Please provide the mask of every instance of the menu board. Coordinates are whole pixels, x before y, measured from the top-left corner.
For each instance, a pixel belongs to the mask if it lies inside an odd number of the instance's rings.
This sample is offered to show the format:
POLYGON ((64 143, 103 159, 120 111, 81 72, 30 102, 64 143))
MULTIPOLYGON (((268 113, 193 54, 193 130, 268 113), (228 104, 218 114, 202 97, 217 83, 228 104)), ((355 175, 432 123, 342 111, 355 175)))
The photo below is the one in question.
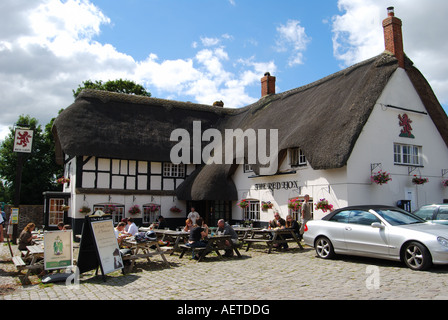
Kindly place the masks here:
POLYGON ((73 245, 72 230, 67 230, 65 231, 48 231, 44 233, 44 266, 45 270, 59 269, 73 266, 73 245))
POLYGON ((100 216, 95 216, 86 216, 82 231, 81 240, 77 264, 80 274, 100 267, 103 275, 114 271, 123 268, 123 262, 120 253, 117 240, 114 232, 112 218, 110 215, 100 216))
POLYGON ((100 261, 102 266, 103 272, 105 274, 110 273, 124 267, 119 250, 118 244, 117 240, 115 236, 113 224, 112 219, 107 220, 97 221, 92 222, 92 228, 95 239, 100 261))

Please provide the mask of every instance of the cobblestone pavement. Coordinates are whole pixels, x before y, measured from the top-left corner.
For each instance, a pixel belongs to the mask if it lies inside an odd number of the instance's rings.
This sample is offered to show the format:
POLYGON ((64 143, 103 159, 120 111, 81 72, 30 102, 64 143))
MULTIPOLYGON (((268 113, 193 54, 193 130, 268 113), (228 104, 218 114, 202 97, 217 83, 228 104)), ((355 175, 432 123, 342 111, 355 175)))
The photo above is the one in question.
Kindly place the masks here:
POLYGON ((30 276, 31 284, 23 285, 11 261, 7 245, 0 244, 0 300, 53 300, 57 299, 84 300, 126 299, 177 300, 184 299, 207 300, 211 299, 234 300, 294 299, 301 300, 328 299, 380 299, 448 299, 448 266, 437 266, 426 272, 413 271, 396 262, 354 257, 341 256, 334 260, 328 261, 317 258, 313 249, 305 246, 305 250, 301 251, 293 244, 288 252, 274 252, 267 254, 264 246, 255 246, 248 251, 240 250, 243 258, 218 258, 213 252, 202 262, 198 263, 186 255, 181 260, 176 252, 173 256, 166 255, 170 266, 164 266, 158 256, 153 257, 149 263, 145 260, 138 260, 133 272, 123 275, 118 272, 107 275, 106 282, 92 271, 81 275, 79 285, 60 283, 42 285, 38 275, 30 276))

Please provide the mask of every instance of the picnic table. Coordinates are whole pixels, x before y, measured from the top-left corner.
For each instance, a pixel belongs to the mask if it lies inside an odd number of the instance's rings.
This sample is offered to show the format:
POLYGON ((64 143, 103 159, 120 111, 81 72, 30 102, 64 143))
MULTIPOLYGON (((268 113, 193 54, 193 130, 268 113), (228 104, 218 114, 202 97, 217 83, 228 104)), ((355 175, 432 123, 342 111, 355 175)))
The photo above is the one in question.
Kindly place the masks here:
POLYGON ((256 242, 265 243, 268 247, 268 253, 271 253, 273 246, 283 244, 290 242, 296 242, 301 250, 303 250, 301 243, 294 231, 294 229, 288 228, 275 228, 273 229, 253 229, 251 237, 243 239, 243 242, 248 244, 247 245, 246 251, 248 251, 252 244, 256 242))
POLYGON ((164 251, 172 250, 172 248, 165 248, 162 250, 159 245, 157 240, 155 241, 137 242, 134 237, 123 238, 122 245, 123 247, 127 247, 131 250, 131 254, 122 256, 123 260, 131 260, 131 269, 135 264, 135 260, 142 258, 146 258, 149 263, 150 260, 149 258, 156 254, 160 256, 166 266, 170 266, 164 254, 164 251))
POLYGON ((161 235, 161 241, 169 241, 173 243, 174 243, 173 248, 173 249, 170 254, 171 255, 176 251, 180 250, 180 249, 179 245, 184 244, 184 240, 188 240, 189 236, 190 236, 190 232, 183 231, 165 230, 161 230, 157 229, 155 230, 154 230, 157 236, 161 235))
MULTIPOLYGON (((212 235, 214 236, 209 235, 207 238, 207 247, 202 247, 194 248, 195 252, 200 252, 198 260, 199 263, 209 252, 215 251, 221 259, 221 255, 219 250, 225 250, 232 249, 236 253, 238 257, 242 257, 240 253, 237 246, 232 242, 230 235, 212 235), (226 241, 230 242, 231 246, 230 247, 226 245, 226 241)), ((193 248, 187 245, 182 244, 180 247, 183 250, 178 258, 182 258, 186 251, 192 250, 193 248)))
POLYGON ((24 253, 24 257, 17 256, 13 256, 12 259, 13 262, 18 271, 27 270, 25 277, 27 280, 31 271, 32 270, 43 269, 42 259, 44 255, 43 243, 38 243, 34 245, 27 246, 27 251, 21 253, 24 253), (26 263, 30 260, 29 264, 26 263))
POLYGON ((262 230, 259 228, 243 227, 239 227, 233 227, 234 230, 238 235, 239 240, 243 240, 250 237, 252 235, 252 231, 255 230, 262 230))

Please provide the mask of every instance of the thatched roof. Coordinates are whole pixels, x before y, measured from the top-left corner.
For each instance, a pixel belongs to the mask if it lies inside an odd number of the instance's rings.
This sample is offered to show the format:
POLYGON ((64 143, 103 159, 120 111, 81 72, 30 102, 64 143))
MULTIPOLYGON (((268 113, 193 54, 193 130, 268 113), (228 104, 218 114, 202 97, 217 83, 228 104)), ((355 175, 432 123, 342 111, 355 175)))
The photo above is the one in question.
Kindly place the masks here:
MULTIPOLYGON (((73 104, 59 115, 54 124, 54 132, 61 151, 72 156, 84 155, 154 161, 170 161, 170 151, 175 142, 169 141, 171 132, 177 128, 183 128, 191 132, 193 120, 201 121, 202 131, 209 128, 226 129, 278 129, 278 151, 300 146, 313 169, 333 169, 345 166, 355 144, 377 101, 388 81, 398 66, 396 58, 386 52, 373 58, 360 63, 308 85, 278 94, 266 96, 255 103, 240 109, 230 109, 187 103, 89 90, 83 91, 73 104)), ((205 165, 198 169, 178 187, 177 194, 179 199, 206 200, 236 200, 237 194, 231 177, 236 167, 231 165, 205 165)), ((448 147, 448 118, 424 77, 412 64, 408 58, 406 70, 430 115, 448 147)), ((255 172, 259 173, 259 167, 255 165, 255 172)))

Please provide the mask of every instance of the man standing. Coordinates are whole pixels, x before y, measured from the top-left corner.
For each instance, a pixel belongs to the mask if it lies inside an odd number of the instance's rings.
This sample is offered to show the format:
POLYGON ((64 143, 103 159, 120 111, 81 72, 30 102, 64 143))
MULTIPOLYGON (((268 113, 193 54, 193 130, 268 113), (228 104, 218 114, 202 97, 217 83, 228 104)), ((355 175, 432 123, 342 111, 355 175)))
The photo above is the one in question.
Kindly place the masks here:
POLYGON ((196 212, 194 207, 191 207, 191 211, 188 215, 187 218, 191 219, 193 223, 193 226, 196 225, 196 221, 200 216, 198 212, 196 212))
POLYGON ((308 221, 312 219, 311 213, 311 209, 309 201, 309 196, 307 193, 304 197, 304 201, 302 205, 301 214, 301 218, 300 235, 300 239, 302 239, 304 231, 305 225, 308 221))

